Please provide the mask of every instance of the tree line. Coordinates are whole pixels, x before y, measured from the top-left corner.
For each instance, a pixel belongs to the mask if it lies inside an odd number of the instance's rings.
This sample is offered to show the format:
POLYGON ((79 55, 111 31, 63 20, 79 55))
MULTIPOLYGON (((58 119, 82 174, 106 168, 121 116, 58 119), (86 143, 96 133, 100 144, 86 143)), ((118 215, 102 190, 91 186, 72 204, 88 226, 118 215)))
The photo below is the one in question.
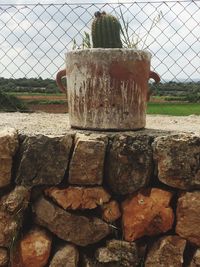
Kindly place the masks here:
MULTIPOLYGON (((185 83, 171 81, 164 83, 160 83, 157 85, 151 84, 149 85, 153 93, 153 95, 158 96, 165 97, 169 100, 176 100, 194 102, 200 102, 200 82, 189 82, 185 83)), ((41 77, 37 78, 23 78, 15 79, 11 78, 7 79, 2 77, 0 80, 0 91, 8 93, 11 92, 21 93, 25 92, 36 93, 58 93, 60 92, 56 84, 55 80, 51 79, 42 79, 41 77)))
POLYGON ((178 101, 198 102, 200 102, 200 82, 176 83, 178 82, 169 82, 165 83, 161 83, 157 85, 151 84, 150 86, 153 93, 153 95, 164 97, 165 97, 166 100, 171 101, 175 100, 178 101))
POLYGON ((55 80, 51 79, 42 79, 41 77, 39 78, 21 78, 17 79, 9 78, 9 79, 0 77, 0 90, 6 92, 26 92, 45 93, 55 93, 59 92, 55 80))

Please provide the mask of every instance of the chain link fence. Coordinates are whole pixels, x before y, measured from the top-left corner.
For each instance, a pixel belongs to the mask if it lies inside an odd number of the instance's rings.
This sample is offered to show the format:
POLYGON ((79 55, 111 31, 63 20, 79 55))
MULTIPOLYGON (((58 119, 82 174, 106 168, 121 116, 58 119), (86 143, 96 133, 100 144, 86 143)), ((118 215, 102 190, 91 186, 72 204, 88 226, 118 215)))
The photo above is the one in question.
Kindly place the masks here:
MULTIPOLYGON (((167 81, 188 82, 195 82, 200 81, 200 1, 193 1, 171 1, 159 2, 155 1, 149 2, 106 3, 56 4, 23 4, 16 5, 0 4, 0 77, 11 78, 38 77, 54 79, 56 74, 59 69, 64 68, 64 53, 72 48, 76 42, 76 48, 81 48, 85 33, 90 33, 91 23, 95 12, 100 10, 111 13, 119 18, 123 28, 128 33, 130 44, 138 49, 148 49, 152 54, 152 69, 157 71, 162 78, 163 82, 167 81)), ((124 38, 122 37, 125 48, 127 45, 124 38)))

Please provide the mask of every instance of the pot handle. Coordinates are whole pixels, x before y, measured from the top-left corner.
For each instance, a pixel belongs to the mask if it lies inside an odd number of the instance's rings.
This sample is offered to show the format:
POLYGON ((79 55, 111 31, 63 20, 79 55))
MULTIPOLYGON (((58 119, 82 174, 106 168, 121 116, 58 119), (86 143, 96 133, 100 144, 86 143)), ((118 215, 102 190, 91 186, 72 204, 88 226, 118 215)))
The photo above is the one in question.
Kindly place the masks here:
POLYGON ((149 80, 150 78, 154 79, 155 83, 159 83, 160 81, 160 76, 156 73, 152 71, 150 71, 149 76, 149 80))
POLYGON ((60 90, 61 91, 65 93, 66 95, 67 88, 63 85, 62 80, 63 77, 66 77, 66 72, 67 74, 66 69, 62 69, 64 70, 61 70, 57 73, 56 78, 56 83, 58 87, 60 90))
MULTIPOLYGON (((149 80, 150 78, 154 79, 155 83, 159 83, 160 81, 160 76, 156 73, 152 71, 150 71, 149 76, 149 80)), ((152 93, 151 89, 148 89, 147 96, 147 101, 151 100, 150 99, 150 97, 152 93)))

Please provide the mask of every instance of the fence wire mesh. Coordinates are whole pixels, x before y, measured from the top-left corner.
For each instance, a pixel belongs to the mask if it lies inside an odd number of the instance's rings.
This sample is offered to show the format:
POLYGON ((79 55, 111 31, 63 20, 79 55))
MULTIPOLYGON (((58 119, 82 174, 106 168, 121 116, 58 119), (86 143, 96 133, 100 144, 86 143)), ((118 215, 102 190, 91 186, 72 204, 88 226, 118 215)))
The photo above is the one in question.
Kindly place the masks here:
MULTIPOLYGON (((75 42, 79 48, 81 48, 85 32, 90 33, 90 29, 93 16, 95 11, 105 11, 119 17, 123 29, 128 31, 129 43, 138 49, 148 49, 152 54, 152 69, 156 70, 162 78, 162 82, 171 80, 180 82, 200 81, 200 71, 200 1, 187 1, 143 2, 112 3, 50 4, 20 4, 16 5, 0 4, 0 77, 11 78, 35 77, 50 78, 54 78, 58 70, 64 67, 64 53, 73 47, 75 42)), ((122 37, 125 48, 128 42, 122 37)))

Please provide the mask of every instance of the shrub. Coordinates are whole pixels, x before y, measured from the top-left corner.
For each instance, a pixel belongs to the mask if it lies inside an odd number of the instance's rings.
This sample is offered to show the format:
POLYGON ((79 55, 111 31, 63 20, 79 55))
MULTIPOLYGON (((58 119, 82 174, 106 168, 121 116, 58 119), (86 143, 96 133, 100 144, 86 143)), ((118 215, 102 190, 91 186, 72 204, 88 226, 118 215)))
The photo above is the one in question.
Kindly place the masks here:
POLYGON ((23 101, 22 101, 16 97, 12 95, 9 95, 4 92, 0 91, 0 111, 27 111, 28 109, 23 101))

